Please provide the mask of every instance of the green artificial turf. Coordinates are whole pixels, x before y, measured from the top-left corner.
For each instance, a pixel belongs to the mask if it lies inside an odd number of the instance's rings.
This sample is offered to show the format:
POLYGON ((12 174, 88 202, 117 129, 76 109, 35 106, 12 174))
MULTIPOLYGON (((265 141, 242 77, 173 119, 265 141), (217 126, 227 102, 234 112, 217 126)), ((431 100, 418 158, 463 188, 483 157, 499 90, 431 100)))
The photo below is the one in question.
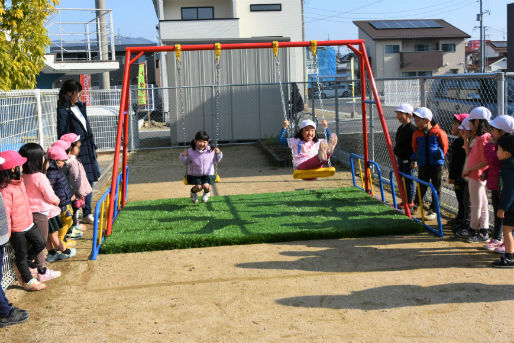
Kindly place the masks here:
POLYGON ((422 226, 389 208, 360 190, 352 187, 348 188, 295 191, 289 192, 211 197, 207 204, 192 204, 189 198, 153 200, 128 203, 119 216, 113 228, 111 236, 106 239, 101 249, 102 253, 116 253, 241 244, 316 239, 414 233, 423 231, 422 226))

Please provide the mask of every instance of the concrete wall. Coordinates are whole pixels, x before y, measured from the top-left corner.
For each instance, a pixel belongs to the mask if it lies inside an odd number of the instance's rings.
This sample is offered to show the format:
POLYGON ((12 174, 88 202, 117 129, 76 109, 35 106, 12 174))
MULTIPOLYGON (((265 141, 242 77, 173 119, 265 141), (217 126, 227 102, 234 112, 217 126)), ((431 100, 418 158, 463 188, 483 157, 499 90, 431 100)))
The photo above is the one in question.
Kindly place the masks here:
POLYGON ((457 40, 440 40, 440 43, 454 43, 456 46, 455 52, 444 52, 443 57, 443 67, 438 69, 436 74, 444 74, 451 73, 452 69, 456 69, 458 73, 464 73, 465 69, 465 42, 463 39, 457 40))

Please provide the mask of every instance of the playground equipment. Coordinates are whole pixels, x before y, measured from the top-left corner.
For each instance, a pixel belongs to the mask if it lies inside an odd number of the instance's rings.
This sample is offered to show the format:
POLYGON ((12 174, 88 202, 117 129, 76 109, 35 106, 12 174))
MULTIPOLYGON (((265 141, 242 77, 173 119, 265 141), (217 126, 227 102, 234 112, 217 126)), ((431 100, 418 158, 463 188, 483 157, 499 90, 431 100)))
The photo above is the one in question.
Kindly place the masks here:
MULTIPOLYGON (((218 50, 249 49, 277 49, 277 55, 280 48, 296 48, 327 46, 346 46, 355 53, 359 60, 359 65, 361 96, 364 175, 363 180, 363 189, 370 195, 370 162, 368 158, 368 133, 366 99, 366 75, 369 80, 372 92, 378 111, 379 118, 381 123, 397 184, 401 184, 401 180, 393 150, 392 144, 379 97, 365 47, 364 40, 332 40, 328 41, 309 42, 309 41, 287 42, 244 43, 224 44, 180 45, 180 51, 218 50)), ((110 236, 115 212, 122 210, 126 203, 126 192, 127 182, 121 183, 120 207, 115 206, 117 189, 117 176, 119 164, 119 155, 123 152, 122 169, 122 180, 126 180, 127 172, 127 159, 128 127, 129 123, 128 110, 129 103, 128 99, 130 84, 130 66, 135 62, 146 52, 157 52, 176 51, 178 46, 149 46, 145 47, 127 47, 126 51, 123 82, 116 139, 116 143, 112 179, 108 209, 108 217, 105 235, 110 236)), ((406 194, 403 187, 399 187, 402 201, 407 204, 406 194)), ((409 208, 406 208, 406 215, 411 217, 409 208)))
MULTIPOLYGON (((181 48, 180 44, 175 44, 176 65, 177 77, 179 94, 178 98, 179 108, 179 112, 181 119, 183 135, 184 144, 187 148, 187 140, 185 119, 184 92, 182 86, 182 62, 180 58, 181 56, 181 48)), ((219 117, 220 79, 220 63, 221 47, 220 43, 215 43, 215 63, 216 67, 215 86, 215 145, 218 146, 219 134, 219 117)), ((215 182, 219 182, 221 180, 218 173, 217 162, 214 162, 215 178, 215 182)), ((187 179, 188 159, 187 161, 183 181, 185 185, 189 185, 187 179)))
MULTIPOLYGON (((329 158, 327 167, 305 170, 301 170, 295 169, 293 173, 293 179, 314 179, 333 176, 336 172, 335 168, 331 166, 331 162, 329 158)), ((280 70, 280 62, 278 57, 279 49, 279 43, 275 40, 273 43, 275 78, 279 85, 284 120, 287 120, 287 113, 285 105, 285 101, 280 70)), ((319 70, 317 54, 317 42, 313 39, 310 44, 310 45, 314 58, 314 62, 316 73, 316 77, 317 89, 321 90, 321 87, 319 76, 319 70)), ((325 121, 325 112, 321 95, 322 91, 319 91, 318 94, 320 105, 322 121, 325 121)), ((327 140, 326 131, 323 130, 324 139, 327 140)), ((291 158, 294 159, 293 151, 290 147, 291 158)), ((289 136, 291 136, 291 130, 289 130, 289 136)))
MULTIPOLYGON (((391 170, 389 180, 384 179, 378 163, 371 161, 367 161, 374 166, 377 174, 377 179, 380 189, 381 197, 379 198, 373 193, 373 184, 372 175, 370 172, 369 174, 371 190, 371 195, 387 205, 391 206, 397 211, 401 212, 397 205, 396 194, 396 186, 406 194, 406 187, 405 180, 409 179, 416 182, 418 191, 419 203, 423 203, 420 190, 420 185, 423 185, 431 189, 435 204, 437 219, 437 228, 434 228, 426 223, 423 206, 420 206, 421 216, 421 220, 411 216, 411 219, 423 225, 428 230, 440 237, 443 237, 444 235, 439 204, 439 198, 434 186, 432 184, 407 174, 401 172, 399 173, 402 177, 401 188, 394 184, 394 170, 391 170), (392 200, 392 204, 386 200, 384 190, 384 184, 388 185, 391 189, 392 200)), ((352 173, 353 186, 363 190, 364 182, 361 160, 363 161, 364 157, 352 153, 350 156, 350 165, 352 173), (354 160, 358 162, 359 171, 359 175, 362 187, 357 184, 355 164, 354 160)))

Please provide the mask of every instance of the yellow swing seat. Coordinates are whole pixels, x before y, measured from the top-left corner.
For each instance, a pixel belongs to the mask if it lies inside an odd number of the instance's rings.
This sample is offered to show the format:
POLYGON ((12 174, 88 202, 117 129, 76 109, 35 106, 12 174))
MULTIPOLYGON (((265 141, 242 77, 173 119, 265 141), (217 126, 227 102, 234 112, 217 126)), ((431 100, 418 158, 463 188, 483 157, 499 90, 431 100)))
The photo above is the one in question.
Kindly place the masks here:
MULTIPOLYGON (((219 183, 221 179, 220 178, 219 174, 216 174, 215 180, 216 184, 218 181, 219 183)), ((183 178, 184 185, 189 185, 187 180, 187 176, 184 176, 184 180, 183 178)))
POLYGON ((302 170, 295 169, 293 173, 293 178, 296 179, 313 179, 317 178, 330 177, 335 175, 336 171, 334 167, 327 167, 323 168, 302 170))

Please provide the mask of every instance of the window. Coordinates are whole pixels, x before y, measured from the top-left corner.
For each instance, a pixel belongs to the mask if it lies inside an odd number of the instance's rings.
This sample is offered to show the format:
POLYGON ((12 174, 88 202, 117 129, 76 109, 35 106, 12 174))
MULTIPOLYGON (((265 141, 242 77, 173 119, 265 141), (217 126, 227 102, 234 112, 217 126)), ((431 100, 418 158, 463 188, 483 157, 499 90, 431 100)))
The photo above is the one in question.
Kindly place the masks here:
POLYGON ((181 12, 182 20, 203 20, 214 19, 214 8, 212 7, 183 7, 185 8, 181 8, 181 12))
POLYGON ((408 72, 402 72, 402 77, 413 77, 432 76, 432 72, 430 71, 410 71, 408 72))
POLYGON ((251 4, 250 6, 250 10, 251 12, 268 11, 281 11, 282 9, 281 4, 251 4))
POLYGON ((386 45, 385 47, 385 51, 387 54, 398 53, 400 52, 400 46, 398 45, 386 45))
POLYGON ((447 52, 455 52, 455 44, 451 43, 444 43, 442 44, 441 45, 441 50, 447 52))
POLYGON ((415 44, 414 49, 414 51, 420 52, 421 51, 428 51, 429 49, 429 45, 427 44, 415 44))

